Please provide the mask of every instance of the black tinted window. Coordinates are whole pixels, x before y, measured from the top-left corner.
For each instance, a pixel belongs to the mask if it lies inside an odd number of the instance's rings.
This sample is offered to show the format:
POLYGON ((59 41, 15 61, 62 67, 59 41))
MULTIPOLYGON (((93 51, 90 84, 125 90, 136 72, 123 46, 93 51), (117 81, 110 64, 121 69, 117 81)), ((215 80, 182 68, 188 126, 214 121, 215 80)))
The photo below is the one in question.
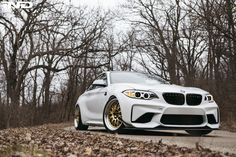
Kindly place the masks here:
POLYGON ((97 85, 92 84, 87 90, 91 90, 99 88, 103 88, 105 86, 97 85))
POLYGON ((97 79, 99 79, 104 80, 107 84, 107 78, 106 73, 102 73, 104 74, 99 75, 97 79))
MULTIPOLYGON (((103 73, 97 77, 96 80, 100 80, 98 79, 103 80, 107 83, 107 78, 106 73, 103 73)), ((87 90, 91 90, 104 87, 105 86, 91 84, 87 90)))

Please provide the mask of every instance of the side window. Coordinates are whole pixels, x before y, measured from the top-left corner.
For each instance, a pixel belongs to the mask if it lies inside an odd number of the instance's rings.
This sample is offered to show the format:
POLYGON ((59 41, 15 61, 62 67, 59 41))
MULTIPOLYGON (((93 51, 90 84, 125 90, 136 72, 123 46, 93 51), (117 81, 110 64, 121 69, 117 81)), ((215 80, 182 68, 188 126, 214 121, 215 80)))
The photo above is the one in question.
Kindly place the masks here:
POLYGON ((107 78, 106 73, 101 74, 100 77, 99 75, 97 79, 101 79, 105 81, 107 84, 107 78))
MULTIPOLYGON (((100 75, 96 78, 99 80, 100 78, 100 80, 104 80, 106 83, 107 85, 107 80, 106 73, 104 73, 100 75)), ((87 91, 91 90, 99 88, 102 88, 103 86, 92 84, 91 84, 87 90, 89 90, 87 91)))
POLYGON ((95 89, 95 87, 92 83, 87 90, 87 91, 95 89))

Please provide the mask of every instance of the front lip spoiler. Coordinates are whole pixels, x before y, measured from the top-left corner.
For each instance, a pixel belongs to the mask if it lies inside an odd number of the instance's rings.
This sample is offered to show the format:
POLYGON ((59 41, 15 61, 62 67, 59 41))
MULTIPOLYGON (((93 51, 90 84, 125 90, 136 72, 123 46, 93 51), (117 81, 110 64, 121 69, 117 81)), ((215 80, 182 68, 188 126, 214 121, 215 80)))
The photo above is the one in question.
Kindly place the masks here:
POLYGON ((125 126, 125 128, 132 129, 135 127, 131 127, 133 126, 127 123, 122 119, 121 120, 122 122, 125 126))
POLYGON ((157 126, 159 127, 151 128, 141 128, 129 127, 131 128, 127 127, 127 129, 145 130, 219 130, 219 128, 211 128, 207 126, 203 127, 171 127, 161 126, 157 126))
POLYGON ((167 130, 220 130, 218 129, 213 129, 207 126, 203 127, 171 127, 159 126, 154 129, 167 130))

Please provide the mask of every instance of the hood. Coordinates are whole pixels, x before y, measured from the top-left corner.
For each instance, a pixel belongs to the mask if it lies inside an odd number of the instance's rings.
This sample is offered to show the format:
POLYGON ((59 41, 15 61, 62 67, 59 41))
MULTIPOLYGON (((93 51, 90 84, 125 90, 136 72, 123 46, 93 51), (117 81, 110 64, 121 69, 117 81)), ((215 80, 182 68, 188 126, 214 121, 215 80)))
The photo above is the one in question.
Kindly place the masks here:
POLYGON ((158 84, 154 85, 142 84, 124 83, 118 83, 120 84, 116 84, 119 88, 124 87, 122 88, 130 89, 145 90, 149 90, 155 92, 168 92, 185 93, 192 93, 207 94, 208 92, 203 90, 199 88, 191 87, 185 87, 173 84, 158 84))

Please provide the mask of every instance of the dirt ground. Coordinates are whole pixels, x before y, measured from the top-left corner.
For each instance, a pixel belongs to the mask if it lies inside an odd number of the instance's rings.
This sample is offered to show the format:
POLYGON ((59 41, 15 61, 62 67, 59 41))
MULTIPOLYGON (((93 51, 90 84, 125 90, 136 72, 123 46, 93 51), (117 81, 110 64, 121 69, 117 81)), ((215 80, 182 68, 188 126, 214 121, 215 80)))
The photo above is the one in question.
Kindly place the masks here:
POLYGON ((120 157, 131 156, 215 156, 236 156, 235 154, 225 153, 214 151, 203 147, 197 143, 194 148, 180 147, 176 145, 166 144, 161 141, 144 141, 128 139, 119 137, 115 134, 104 134, 96 133, 89 131, 81 131, 65 130, 64 128, 68 127, 68 124, 49 124, 35 127, 23 128, 8 129, 0 131, 0 156, 12 156, 23 157, 34 156, 38 157, 47 156, 66 156, 70 157, 83 156, 116 156, 120 157))

